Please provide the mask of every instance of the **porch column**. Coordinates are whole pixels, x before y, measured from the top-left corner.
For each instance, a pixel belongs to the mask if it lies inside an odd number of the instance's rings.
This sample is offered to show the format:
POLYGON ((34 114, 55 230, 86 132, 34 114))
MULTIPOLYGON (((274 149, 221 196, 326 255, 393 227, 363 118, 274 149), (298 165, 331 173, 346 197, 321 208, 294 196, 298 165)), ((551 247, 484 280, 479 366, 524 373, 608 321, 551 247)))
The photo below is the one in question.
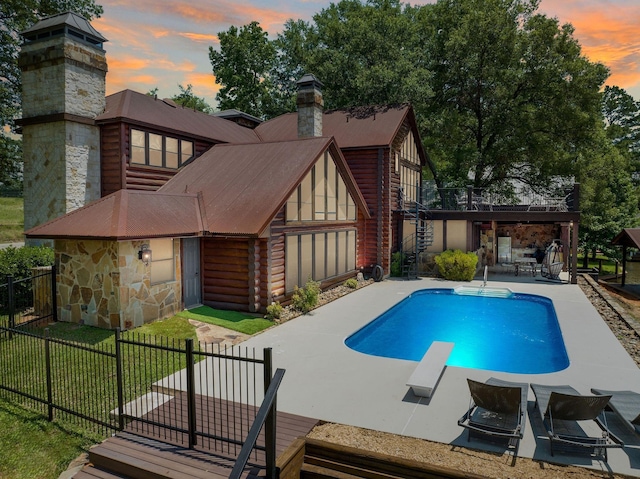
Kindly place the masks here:
POLYGON ((577 284, 577 254, 578 236, 579 224, 576 222, 574 222, 572 231, 571 254, 571 263, 570 280, 571 284, 577 284))

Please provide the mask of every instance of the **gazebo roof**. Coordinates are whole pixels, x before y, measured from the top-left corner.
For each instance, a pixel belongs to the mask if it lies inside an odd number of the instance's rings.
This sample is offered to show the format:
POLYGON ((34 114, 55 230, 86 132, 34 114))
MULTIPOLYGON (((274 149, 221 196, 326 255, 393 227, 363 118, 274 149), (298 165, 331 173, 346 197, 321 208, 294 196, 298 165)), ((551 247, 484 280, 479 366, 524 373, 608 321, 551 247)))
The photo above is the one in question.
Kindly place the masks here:
POLYGON ((617 235, 612 241, 613 245, 623 246, 635 248, 640 249, 640 228, 625 228, 622 232, 617 235))

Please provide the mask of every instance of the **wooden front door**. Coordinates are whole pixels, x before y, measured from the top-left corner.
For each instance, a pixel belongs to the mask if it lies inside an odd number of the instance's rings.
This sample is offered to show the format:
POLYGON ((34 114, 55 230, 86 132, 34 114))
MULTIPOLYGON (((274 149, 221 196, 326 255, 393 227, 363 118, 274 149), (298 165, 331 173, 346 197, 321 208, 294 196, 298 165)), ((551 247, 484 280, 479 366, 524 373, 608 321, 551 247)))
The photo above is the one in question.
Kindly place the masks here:
POLYGON ((202 301, 200 274, 200 238, 189 238, 182 240, 183 250, 182 262, 183 284, 183 301, 185 309, 201 305, 202 301))

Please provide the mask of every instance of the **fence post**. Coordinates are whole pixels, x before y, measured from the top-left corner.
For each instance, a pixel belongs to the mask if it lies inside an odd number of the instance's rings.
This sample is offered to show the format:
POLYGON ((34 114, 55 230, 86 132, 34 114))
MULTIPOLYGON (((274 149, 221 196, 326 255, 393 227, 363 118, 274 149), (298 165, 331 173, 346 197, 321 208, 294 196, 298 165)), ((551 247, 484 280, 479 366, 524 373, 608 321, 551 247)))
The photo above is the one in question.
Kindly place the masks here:
POLYGON ((8 312, 9 328, 14 330, 15 326, 15 298, 13 276, 11 275, 7 275, 7 282, 8 304, 8 312))
POLYGON ((51 298, 52 306, 52 318, 54 322, 58 322, 57 311, 57 289, 56 272, 57 272, 55 264, 51 268, 51 290, 52 300, 51 298))
POLYGON ((50 344, 49 340, 50 336, 49 328, 45 328, 44 334, 45 348, 46 379, 47 393, 48 419, 49 422, 53 421, 53 409, 52 374, 50 344))
POLYGON ((124 407, 123 380, 122 365, 121 342, 121 331, 118 326, 115 330, 115 345, 116 367, 116 372, 118 412, 118 425, 120 431, 124 430, 124 407))
POLYGON ((196 401, 195 384, 193 339, 186 339, 186 366, 187 382, 188 432, 188 447, 192 450, 197 443, 196 426, 196 401))
MULTIPOLYGON (((276 401, 275 397, 266 419, 264 427, 265 435, 265 445, 266 473, 267 479, 277 479, 276 460, 276 401)), ((264 348, 264 369, 264 390, 265 394, 271 382, 272 376, 272 348, 264 348)))

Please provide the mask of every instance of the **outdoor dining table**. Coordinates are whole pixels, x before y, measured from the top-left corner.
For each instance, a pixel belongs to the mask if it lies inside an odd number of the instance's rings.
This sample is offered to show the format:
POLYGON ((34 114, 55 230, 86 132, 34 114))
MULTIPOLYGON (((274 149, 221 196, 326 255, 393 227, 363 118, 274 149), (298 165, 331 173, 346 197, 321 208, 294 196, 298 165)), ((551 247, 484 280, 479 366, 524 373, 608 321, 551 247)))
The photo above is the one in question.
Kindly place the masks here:
POLYGON ((532 276, 536 276, 536 270, 537 262, 536 258, 525 257, 523 258, 519 258, 514 261, 515 271, 514 275, 518 276, 521 267, 523 270, 530 268, 532 272, 532 276))

